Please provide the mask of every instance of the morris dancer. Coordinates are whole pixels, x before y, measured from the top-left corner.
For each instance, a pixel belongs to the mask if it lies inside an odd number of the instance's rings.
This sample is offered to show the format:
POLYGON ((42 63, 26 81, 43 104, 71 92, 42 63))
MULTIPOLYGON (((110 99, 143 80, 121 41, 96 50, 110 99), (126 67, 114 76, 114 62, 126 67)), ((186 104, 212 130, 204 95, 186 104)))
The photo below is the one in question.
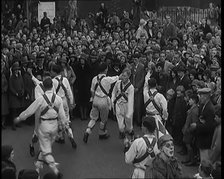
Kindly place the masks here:
MULTIPOLYGON (((61 74, 62 68, 58 65, 53 65, 52 68, 51 72, 52 76, 54 76, 53 80, 53 85, 56 91, 56 94, 60 96, 62 98, 63 104, 64 109, 66 117, 68 122, 66 126, 65 131, 63 130, 59 130, 59 136, 58 134, 59 139, 55 142, 64 143, 65 141, 64 137, 65 133, 68 135, 68 136, 73 148, 75 149, 77 146, 76 142, 75 142, 73 134, 70 123, 71 123, 70 119, 69 110, 74 108, 74 100, 73 95, 69 82, 67 78, 62 76, 61 74)), ((59 123, 59 127, 60 129, 60 125, 59 123)))
POLYGON ((133 125, 133 120, 134 100, 134 88, 129 79, 131 73, 130 69, 126 68, 127 69, 124 69, 122 73, 121 80, 117 81, 114 87, 111 100, 113 105, 113 110, 118 122, 119 132, 119 138, 121 139, 125 139, 124 141, 125 147, 130 147, 126 144, 130 141, 128 140, 133 140, 134 136, 133 125), (130 139, 128 139, 128 136, 130 136, 130 139))
POLYGON ((91 133, 92 128, 95 126, 96 122, 100 116, 101 121, 100 124, 99 136, 99 139, 105 139, 109 138, 109 135, 106 129, 106 125, 107 123, 109 110, 111 109, 111 101, 108 95, 111 84, 115 82, 119 79, 119 76, 110 77, 106 76, 108 68, 106 63, 101 63, 99 66, 99 74, 92 79, 91 89, 92 99, 92 108, 90 113, 90 117, 91 119, 86 130, 84 134, 83 140, 86 144, 88 140, 88 137, 91 133))
POLYGON ((161 137, 163 135, 168 134, 168 132, 164 126, 164 124, 168 117, 167 106, 167 101, 165 97, 160 93, 158 92, 156 88, 157 84, 156 79, 152 78, 148 80, 148 87, 145 87, 144 90, 143 94, 144 96, 144 100, 146 111, 146 115, 154 117, 156 122, 157 127, 157 131, 156 135, 157 139, 161 137))
POLYGON ((64 128, 64 126, 65 126, 68 121, 65 115, 65 112, 63 108, 63 103, 61 97, 60 97, 53 92, 53 83, 51 78, 48 78, 43 81, 43 86, 46 91, 43 95, 39 97, 24 111, 13 121, 16 123, 26 120, 29 117, 35 113, 38 117, 40 119, 40 123, 38 127, 37 132, 38 137, 41 151, 39 153, 37 162, 35 163, 36 167, 36 170, 39 172, 40 169, 43 168, 43 162, 49 165, 49 166, 58 177, 59 178, 63 177, 62 176, 57 167, 58 163, 56 163, 52 154, 52 145, 55 140, 56 137, 58 132, 58 128, 59 120, 64 128))

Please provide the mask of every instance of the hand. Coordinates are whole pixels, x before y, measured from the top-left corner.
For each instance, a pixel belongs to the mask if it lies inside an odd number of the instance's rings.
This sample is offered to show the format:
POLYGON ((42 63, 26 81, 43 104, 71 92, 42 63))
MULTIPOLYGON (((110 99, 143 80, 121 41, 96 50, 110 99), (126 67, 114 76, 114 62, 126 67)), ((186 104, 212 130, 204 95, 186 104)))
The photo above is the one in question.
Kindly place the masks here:
POLYGON ((13 124, 18 124, 20 122, 20 118, 18 117, 16 117, 13 122, 15 123, 13 124))
POLYGON ((197 124, 195 123, 193 123, 190 125, 191 129, 196 129, 197 124))
POLYGON ((32 74, 32 69, 30 68, 28 68, 27 71, 31 76, 32 74))

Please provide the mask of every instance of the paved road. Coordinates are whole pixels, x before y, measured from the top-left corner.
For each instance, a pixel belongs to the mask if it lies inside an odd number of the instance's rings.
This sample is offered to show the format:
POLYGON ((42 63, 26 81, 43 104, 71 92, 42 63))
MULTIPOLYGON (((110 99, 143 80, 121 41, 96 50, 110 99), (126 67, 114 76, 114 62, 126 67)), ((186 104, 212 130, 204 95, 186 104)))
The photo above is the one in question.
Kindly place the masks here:
MULTIPOLYGON (((60 170, 63 174, 65 179, 99 178, 125 178, 130 177, 132 172, 133 168, 124 162, 123 145, 122 141, 118 139, 118 132, 117 123, 111 120, 108 121, 108 129, 111 135, 111 137, 107 140, 99 140, 97 135, 98 131, 98 123, 93 131, 93 134, 89 138, 88 144, 84 144, 82 140, 83 133, 87 125, 88 121, 82 121, 76 118, 72 123, 72 127, 74 131, 75 139, 77 141, 78 147, 76 150, 72 149, 70 143, 67 138, 65 144, 59 144, 55 143, 53 146, 53 153, 55 157, 56 162, 60 163, 60 170)), ((25 168, 34 168, 34 158, 30 157, 28 145, 33 131, 33 126, 28 126, 24 124, 22 128, 18 128, 15 132, 8 128, 8 129, 2 131, 2 144, 12 144, 15 150, 15 162, 18 171, 25 168)), ((191 176, 197 172, 197 167, 187 167, 183 166, 184 173, 191 176)), ((46 165, 41 173, 43 174, 50 170, 46 165)), ((136 133, 141 133, 139 128, 135 128, 136 133)), ((181 160, 183 160, 183 157, 176 154, 177 157, 181 160)))

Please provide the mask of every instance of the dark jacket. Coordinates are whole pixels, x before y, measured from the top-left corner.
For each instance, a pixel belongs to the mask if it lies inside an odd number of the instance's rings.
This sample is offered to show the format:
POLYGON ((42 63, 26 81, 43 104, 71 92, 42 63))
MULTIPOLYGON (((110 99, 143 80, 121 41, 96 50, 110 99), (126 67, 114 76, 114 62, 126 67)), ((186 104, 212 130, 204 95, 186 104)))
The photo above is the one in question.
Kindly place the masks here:
POLYGON ((215 116, 214 111, 214 106, 210 100, 209 101, 206 105, 205 104, 204 110, 202 110, 204 105, 200 106, 199 109, 199 113, 200 115, 198 123, 197 121, 196 132, 196 137, 197 145, 199 149, 210 149, 212 141, 212 139, 214 131, 216 124, 215 120, 214 119, 215 116), (201 122, 200 118, 202 118, 204 122, 201 122))
POLYGON ((9 80, 9 92, 10 90, 9 97, 9 103, 11 108, 20 108, 24 107, 24 82, 22 77, 20 74, 17 78, 14 74, 12 74, 9 80))
POLYGON ((186 101, 185 101, 183 96, 179 96, 181 97, 176 97, 175 106, 174 104, 173 119, 173 125, 177 128, 182 128, 184 125, 186 120, 187 114, 187 106, 186 101))
POLYGON ((182 170, 181 166, 176 158, 174 157, 169 160, 169 162, 165 162, 160 156, 162 154, 158 154, 154 159, 152 162, 152 167, 150 167, 149 172, 150 172, 149 177, 147 175, 147 171, 146 174, 146 178, 151 178, 167 179, 182 178, 183 174, 182 175, 182 170))
POLYGON ((182 85, 186 91, 187 90, 191 88, 190 87, 191 82, 188 76, 187 75, 183 75, 185 76, 181 79, 180 78, 177 84, 177 86, 182 85))

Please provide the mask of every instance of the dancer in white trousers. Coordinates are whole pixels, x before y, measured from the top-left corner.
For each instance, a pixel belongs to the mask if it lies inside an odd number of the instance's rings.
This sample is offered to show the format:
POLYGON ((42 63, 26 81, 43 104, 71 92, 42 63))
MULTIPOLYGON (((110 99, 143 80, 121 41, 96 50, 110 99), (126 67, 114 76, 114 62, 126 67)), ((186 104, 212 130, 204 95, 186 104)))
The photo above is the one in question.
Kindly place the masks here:
POLYGON ((132 179, 144 179, 145 177, 145 170, 150 166, 153 159, 159 152, 158 148, 156 146, 157 140, 155 136, 156 125, 154 117, 145 116, 143 120, 142 126, 142 130, 145 136, 135 139, 128 150, 125 154, 125 162, 134 166, 134 171, 132 175, 132 179))
POLYGON ((133 125, 133 121, 134 101, 134 88, 129 79, 131 74, 131 70, 127 68, 125 69, 124 69, 122 73, 121 80, 118 80, 115 85, 113 89, 111 101, 112 101, 114 114, 115 114, 118 122, 119 134, 119 138, 124 140, 125 147, 129 147, 128 142, 129 144, 129 140, 133 140, 134 136, 133 125))
POLYGON ((39 153, 37 162, 35 163, 38 173, 40 169, 43 168, 43 163, 44 163, 48 164, 55 174, 61 176, 61 174, 58 169, 57 167, 57 163, 56 163, 52 154, 52 145, 55 140, 56 137, 58 132, 58 128, 59 120, 63 127, 64 127, 68 121, 67 120, 63 107, 63 103, 61 97, 60 97, 54 93, 52 89, 53 87, 53 83, 51 78, 48 78, 43 81, 43 85, 46 91, 43 95, 39 97, 24 111, 13 121, 16 123, 20 122, 18 121, 23 121, 35 113, 39 116, 40 121, 37 132, 39 142, 40 146, 40 153, 39 153))
MULTIPOLYGON (((55 89, 57 95, 58 95, 62 98, 63 104, 63 106, 67 120, 69 122, 65 129, 66 130, 60 130, 58 134, 58 139, 56 139, 56 142, 63 143, 65 142, 65 134, 67 134, 71 143, 73 148, 76 148, 77 146, 77 145, 74 139, 73 132, 71 128, 71 123, 70 119, 69 110, 73 108, 74 106, 74 100, 73 95, 69 82, 67 78, 62 76, 61 74, 62 68, 58 65, 53 65, 52 68, 51 73, 53 77, 54 75, 53 81, 53 85, 55 89)), ((60 125, 59 123, 59 127, 60 129, 60 125)))
POLYGON ((107 123, 109 110, 111 109, 111 100, 108 95, 111 84, 115 82, 119 79, 119 76, 110 77, 106 76, 108 70, 107 65, 106 63, 102 62, 99 66, 99 71, 100 73, 92 79, 91 89, 92 99, 92 108, 90 114, 90 119, 91 119, 86 130, 84 134, 83 140, 86 144, 87 143, 89 135, 91 134, 92 129, 95 125, 100 116, 101 123, 100 121, 99 139, 106 139, 110 136, 109 135, 107 131, 106 126, 107 123))
POLYGON ((157 139, 166 134, 169 134, 165 127, 164 123, 165 123, 168 117, 167 106, 167 101, 165 97, 160 93, 158 92, 156 88, 157 84, 156 79, 152 78, 151 77, 148 81, 148 88, 147 86, 145 87, 143 92, 144 98, 144 102, 146 110, 146 114, 147 116, 151 116, 155 118, 156 124, 157 125, 156 134, 157 139))

